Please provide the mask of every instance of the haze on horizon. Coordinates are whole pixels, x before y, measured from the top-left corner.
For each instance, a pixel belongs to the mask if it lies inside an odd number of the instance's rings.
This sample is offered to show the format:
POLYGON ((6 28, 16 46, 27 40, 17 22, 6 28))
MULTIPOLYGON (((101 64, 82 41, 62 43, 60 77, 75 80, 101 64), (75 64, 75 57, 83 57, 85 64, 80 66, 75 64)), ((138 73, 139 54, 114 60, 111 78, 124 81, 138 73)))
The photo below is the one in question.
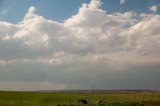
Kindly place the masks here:
POLYGON ((160 1, 156 0, 100 0, 81 0, 77 1, 71 0, 63 0, 45 1, 35 2, 34 0, 26 1, 14 0, 16 1, 2 0, 0 3, 0 90, 4 89, 21 90, 55 90, 78 89, 91 89, 93 84, 95 85, 95 89, 139 89, 160 90, 160 24, 159 25, 160 17, 159 5, 160 1))

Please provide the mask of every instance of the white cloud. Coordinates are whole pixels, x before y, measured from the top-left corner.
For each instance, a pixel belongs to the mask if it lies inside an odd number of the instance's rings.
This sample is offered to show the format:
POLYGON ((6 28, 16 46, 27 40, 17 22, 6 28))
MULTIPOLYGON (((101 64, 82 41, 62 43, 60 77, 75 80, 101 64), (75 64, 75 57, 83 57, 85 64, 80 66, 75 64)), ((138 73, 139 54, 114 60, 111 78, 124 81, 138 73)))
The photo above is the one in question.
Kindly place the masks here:
POLYGON ((0 57, 3 59, 7 58, 12 59, 28 59, 52 57, 52 54, 63 51, 65 54, 74 55, 78 54, 82 56, 86 56, 89 54, 98 54, 105 55, 108 53, 127 52, 129 55, 130 51, 134 51, 138 55, 146 54, 153 56, 158 56, 159 52, 159 29, 157 29, 159 26, 158 22, 160 15, 143 15, 138 16, 137 14, 132 12, 107 14, 108 13, 100 8, 102 3, 97 0, 93 0, 88 4, 83 4, 78 13, 65 21, 64 23, 59 23, 55 21, 46 19, 41 16, 36 15, 35 11, 36 11, 35 7, 31 7, 21 23, 15 24, 5 22, 1 22, 0 25, 1 30, 0 34, 1 40, 0 47, 3 52, 0 53, 0 57), (13 50, 17 46, 18 52, 13 50), (137 20, 136 16, 142 19, 141 20, 137 20), (12 49, 14 52, 11 53, 12 49), (4 49, 4 44, 6 46, 4 49))
MULTIPOLYGON (((53 20, 48 20, 41 16, 36 15, 36 11, 35 7, 31 7, 26 14, 24 18, 20 23, 14 24, 7 22, 0 22, 0 66, 1 70, 8 70, 11 71, 12 67, 14 71, 21 70, 29 76, 34 75, 33 82, 36 78, 41 81, 42 81, 36 74, 38 71, 38 76, 46 76, 46 81, 57 81, 57 84, 64 81, 56 76, 61 75, 68 80, 63 83, 73 82, 73 86, 76 82, 70 80, 80 79, 83 83, 83 79, 88 80, 97 77, 100 81, 103 75, 107 73, 114 72, 128 71, 131 67, 136 66, 145 66, 141 68, 143 71, 148 64, 160 63, 160 35, 159 26, 160 15, 150 14, 141 14, 139 15, 133 12, 118 13, 120 12, 110 14, 100 8, 102 3, 98 0, 93 0, 88 4, 83 4, 76 15, 74 15, 62 23, 57 22, 53 20), (86 75, 86 72, 91 72, 93 76, 86 75), (28 70, 29 70, 33 73, 28 75, 28 70), (81 79, 79 75, 84 76, 81 79), (35 73, 31 71, 37 70, 35 73), (54 69, 55 73, 51 73, 54 69), (56 78, 60 80, 59 81, 55 79, 56 78), (51 76, 53 74, 54 78, 51 76), (17 66, 19 66, 17 70, 17 66)), ((19 77, 22 80, 27 81, 31 79, 26 78, 22 79, 19 77)), ((4 75, 7 75, 4 71, 4 75)), ((106 79, 102 80, 105 82, 106 79)), ((18 73, 19 71, 14 73, 18 73)))
POLYGON ((154 5, 154 6, 149 7, 150 11, 154 13, 156 13, 158 9, 158 6, 154 5))
POLYGON ((120 0, 120 4, 124 4, 126 1, 127 0, 120 0))

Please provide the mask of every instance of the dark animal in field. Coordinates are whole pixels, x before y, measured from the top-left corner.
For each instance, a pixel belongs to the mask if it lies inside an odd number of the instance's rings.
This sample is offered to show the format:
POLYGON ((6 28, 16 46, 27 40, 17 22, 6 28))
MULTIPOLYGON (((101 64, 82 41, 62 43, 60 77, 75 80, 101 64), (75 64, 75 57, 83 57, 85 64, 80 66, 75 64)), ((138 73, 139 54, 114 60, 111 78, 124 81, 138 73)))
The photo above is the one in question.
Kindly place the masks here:
POLYGON ((79 99, 78 102, 78 104, 88 104, 87 100, 83 99, 79 99))

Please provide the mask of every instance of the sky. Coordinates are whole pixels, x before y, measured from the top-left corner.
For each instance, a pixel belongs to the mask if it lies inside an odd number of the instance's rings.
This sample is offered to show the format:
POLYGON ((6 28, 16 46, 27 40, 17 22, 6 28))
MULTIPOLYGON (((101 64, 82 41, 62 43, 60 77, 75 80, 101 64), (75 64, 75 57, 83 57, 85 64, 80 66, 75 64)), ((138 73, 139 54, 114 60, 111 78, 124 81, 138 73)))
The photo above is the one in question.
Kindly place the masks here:
POLYGON ((92 89, 93 84, 96 89, 135 89, 156 90, 160 90, 160 85, 159 83, 160 77, 160 23, 159 25, 160 15, 160 0, 44 0, 39 0, 38 2, 34 0, 1 0, 0 3, 0 90, 56 90, 79 89, 92 89))

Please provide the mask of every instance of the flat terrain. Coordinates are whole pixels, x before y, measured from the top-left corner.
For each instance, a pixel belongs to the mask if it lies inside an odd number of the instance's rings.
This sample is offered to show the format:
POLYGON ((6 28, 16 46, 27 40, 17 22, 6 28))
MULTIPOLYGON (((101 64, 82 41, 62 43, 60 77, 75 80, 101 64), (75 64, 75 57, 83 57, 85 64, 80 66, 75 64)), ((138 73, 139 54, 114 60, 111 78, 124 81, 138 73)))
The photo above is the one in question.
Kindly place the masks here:
POLYGON ((88 101, 88 103, 94 105, 96 101, 100 101, 99 100, 103 101, 106 106, 130 106, 126 104, 128 104, 132 103, 133 104, 138 104, 140 105, 131 105, 134 106, 160 106, 159 101, 160 103, 160 92, 119 92, 112 92, 94 93, 68 93, 60 92, 62 93, 52 92, 22 92, 4 91, 0 91, 0 106, 55 106, 58 104, 60 105, 71 106, 79 104, 76 102, 80 99, 84 99, 88 101), (142 105, 139 103, 143 103, 143 105, 142 105))

